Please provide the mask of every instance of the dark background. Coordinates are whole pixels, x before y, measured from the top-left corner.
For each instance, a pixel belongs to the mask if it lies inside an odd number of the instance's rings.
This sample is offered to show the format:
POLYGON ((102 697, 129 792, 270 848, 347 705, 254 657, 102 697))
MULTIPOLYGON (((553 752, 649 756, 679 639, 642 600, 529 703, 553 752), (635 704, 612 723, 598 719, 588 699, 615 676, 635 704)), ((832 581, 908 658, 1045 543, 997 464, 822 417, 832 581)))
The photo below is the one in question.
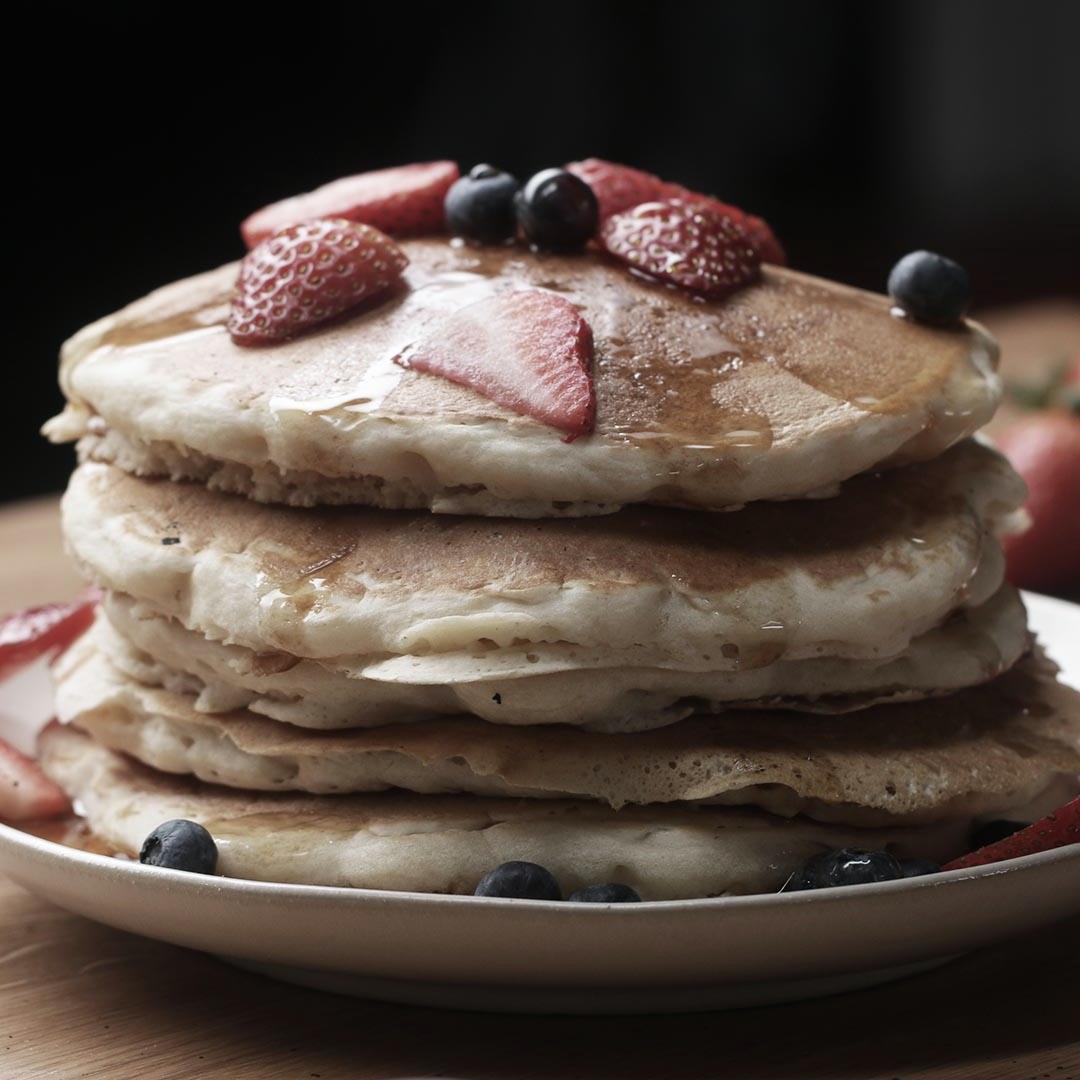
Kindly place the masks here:
POLYGON ((521 174, 590 154, 633 163, 768 217, 797 267, 879 290, 895 258, 916 246, 940 250, 969 267, 981 306, 1080 292, 1080 3, 1069 0, 908 0, 904 2, 743 0, 739 3, 523 2, 296 4, 285 2, 227 7, 115 5, 78 9, 46 4, 8 11, 5 126, 8 132, 8 343, 3 425, 4 499, 62 487, 71 463, 71 448, 49 448, 36 430, 61 404, 54 377, 57 347, 73 330, 164 282, 240 256, 238 222, 255 207, 349 172, 435 157, 491 161, 521 174))

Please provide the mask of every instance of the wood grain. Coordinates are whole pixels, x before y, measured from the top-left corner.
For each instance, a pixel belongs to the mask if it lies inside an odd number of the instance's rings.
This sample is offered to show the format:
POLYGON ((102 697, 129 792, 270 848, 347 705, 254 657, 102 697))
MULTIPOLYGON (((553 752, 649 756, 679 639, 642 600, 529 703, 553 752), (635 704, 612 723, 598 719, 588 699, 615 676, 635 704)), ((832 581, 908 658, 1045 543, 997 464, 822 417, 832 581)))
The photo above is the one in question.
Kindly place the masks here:
MULTIPOLYGON (((292 988, 234 970, 210 958, 107 929, 42 903, 0 877, 0 1078, 115 1080, 222 1078, 241 1080, 446 1077, 520 1080, 732 1077, 741 1080, 992 1080, 1076 1080, 1080 1075, 1080 919, 959 960, 941 970, 886 987, 817 1001, 721 1014, 644 1018, 500 1017, 383 1005, 292 988)), ((0 610, 75 594, 79 585, 60 552, 55 503, 49 499, 0 511, 0 610)))

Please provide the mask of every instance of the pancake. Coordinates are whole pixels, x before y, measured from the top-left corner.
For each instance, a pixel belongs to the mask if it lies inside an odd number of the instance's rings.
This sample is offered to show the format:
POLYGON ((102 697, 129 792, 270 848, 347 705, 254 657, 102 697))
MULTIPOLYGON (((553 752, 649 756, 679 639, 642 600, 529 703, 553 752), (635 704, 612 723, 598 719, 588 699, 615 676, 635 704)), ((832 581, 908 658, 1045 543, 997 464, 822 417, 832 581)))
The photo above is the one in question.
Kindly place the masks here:
POLYGON ((1061 774, 1080 774, 1080 694, 1055 681, 1053 665, 1036 656, 990 684, 925 702, 880 706, 845 716, 808 718, 784 711, 732 712, 688 719, 662 729, 623 735, 596 734, 569 727, 507 727, 464 716, 348 731, 310 731, 244 712, 211 715, 195 711, 193 697, 139 684, 121 673, 84 638, 57 663, 57 715, 112 749, 122 751, 155 768, 237 788, 335 794, 402 788, 424 794, 455 793, 496 796, 591 798, 612 805, 705 801, 751 804, 772 811, 860 825, 931 821, 996 812, 1030 800, 1061 774))
POLYGON ((170 285, 81 331, 64 348, 60 381, 70 404, 45 430, 54 441, 81 439, 80 453, 143 474, 194 480, 269 502, 357 504, 500 516, 579 516, 644 502, 708 509, 820 492, 864 470, 934 457, 987 422, 1000 398, 996 344, 979 325, 936 329, 892 315, 888 299, 781 268, 765 267, 762 281, 716 303, 636 278, 594 254, 544 255, 508 248, 475 249, 440 238, 402 242, 410 261, 405 292, 364 313, 271 348, 245 349, 232 345, 224 326, 237 264, 170 285), (403 369, 393 359, 421 337, 435 333, 452 312, 501 290, 551 289, 578 307, 594 331, 597 420, 594 434, 567 444, 561 432, 433 375, 403 369))
MULTIPOLYGON (((781 706, 811 712, 844 712, 880 702, 918 699, 989 681, 1013 665, 1027 648, 1026 612, 1015 589, 1004 585, 993 598, 919 637, 898 657, 877 661, 820 658, 780 662, 745 670, 700 672, 631 667, 592 667, 505 678, 424 684, 405 678, 371 678, 358 671, 278 653, 262 653, 210 640, 124 596, 108 593, 91 636, 95 646, 118 668, 141 683, 195 696, 196 711, 215 713, 242 709, 301 727, 324 729, 366 727, 428 718, 433 715, 468 713, 498 724, 571 724, 613 734, 665 726, 696 712, 712 712, 733 705, 781 706)), ((385 674, 389 665, 374 663, 371 669, 385 674)))
POLYGON ((524 673, 584 666, 566 653, 567 646, 600 655, 605 666, 646 666, 697 670, 735 670, 821 656, 875 659, 899 655, 914 638, 939 626, 957 609, 981 605, 1001 587, 1003 564, 994 532, 1004 528, 1025 494, 1022 483, 1001 455, 969 440, 929 463, 852 479, 836 498, 822 502, 756 503, 734 514, 696 514, 657 508, 632 508, 604 518, 533 522, 358 509, 299 509, 263 506, 196 486, 135 478, 114 467, 91 463, 76 469, 63 502, 63 528, 70 551, 90 580, 130 596, 214 640, 311 659, 333 659, 346 666, 405 657, 413 681, 444 682, 449 662, 479 678, 524 673), (421 673, 431 661, 434 678, 421 673))
POLYGON ((540 863, 553 871, 566 894, 587 884, 615 881, 634 887, 648 901, 773 891, 812 854, 841 846, 891 850, 901 856, 922 856, 942 861, 966 850, 968 823, 890 830, 852 829, 731 808, 666 806, 612 810, 594 802, 482 799, 466 796, 418 796, 399 792, 334 798, 239 792, 155 772, 98 745, 78 730, 52 725, 40 738, 40 758, 45 771, 80 804, 94 833, 119 853, 135 856, 146 836, 163 821, 180 817, 200 822, 212 832, 220 850, 219 871, 227 876, 277 882, 445 893, 471 893, 484 873, 506 860, 523 859, 540 863))

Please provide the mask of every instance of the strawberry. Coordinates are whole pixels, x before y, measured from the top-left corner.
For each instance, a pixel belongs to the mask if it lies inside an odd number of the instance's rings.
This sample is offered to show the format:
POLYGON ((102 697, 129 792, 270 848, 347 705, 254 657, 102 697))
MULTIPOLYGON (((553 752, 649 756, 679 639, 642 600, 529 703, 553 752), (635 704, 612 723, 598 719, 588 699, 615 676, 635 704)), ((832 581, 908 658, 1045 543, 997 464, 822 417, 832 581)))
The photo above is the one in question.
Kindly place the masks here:
POLYGON ((66 793, 44 774, 37 763, 0 738, 0 821, 19 821, 60 816, 72 808, 66 793))
POLYGON ((1000 448, 1027 483, 1030 493, 1025 507, 1031 519, 1031 526, 1025 533, 1004 538, 1008 578, 1014 585, 1039 590, 1050 590, 1080 582, 1080 419, 1061 409, 1027 414, 1005 430, 999 437, 1000 448))
POLYGON ((943 866, 943 870, 964 869, 1080 843, 1080 796, 1040 820, 1012 835, 958 858, 943 866))
POLYGON ((686 203, 705 204, 743 224, 752 244, 757 248, 763 262, 785 265, 787 260, 783 249, 769 226, 762 218, 747 214, 743 210, 675 183, 665 181, 653 174, 624 165, 594 158, 568 164, 566 168, 589 184, 598 200, 601 225, 609 217, 645 202, 679 199, 686 203))
POLYGON ((787 257, 784 249, 771 228, 765 220, 753 215, 745 215, 744 224, 751 242, 757 250, 763 263, 782 266, 787 266, 787 257))
POLYGON ((359 304, 379 296, 398 285, 409 259, 391 239, 370 226, 337 219, 324 219, 285 228, 260 244, 243 259, 228 322, 229 334, 237 345, 250 346, 292 337, 359 304))
POLYGON ((288 226, 321 218, 338 218, 368 224, 390 235, 405 236, 442 231, 445 226, 443 203, 448 189, 460 175, 457 164, 451 161, 434 161, 368 172, 339 179, 310 192, 273 203, 253 213, 240 226, 247 248, 252 248, 270 235, 288 226))
POLYGON ((642 203, 685 196, 690 193, 678 184, 669 183, 650 173, 627 166, 597 158, 589 158, 582 161, 569 163, 565 168, 589 184, 597 198, 601 223, 607 218, 642 203))
POLYGON ((100 594, 92 589, 72 603, 56 603, 26 610, 8 616, 0 622, 0 678, 7 677, 49 652, 61 653, 90 626, 100 594))
POLYGON ((593 348, 592 331, 573 304, 553 293, 537 290, 503 292, 476 302, 453 313, 426 338, 412 346, 397 359, 405 366, 436 374, 474 390, 501 405, 566 432, 570 440, 591 431, 595 416, 595 395, 590 370, 593 348))
POLYGON ((719 299, 759 279, 761 258, 748 238, 744 225, 730 214, 705 203, 687 203, 677 198, 659 202, 649 202, 610 217, 601 227, 600 242, 610 254, 639 272, 714 299, 719 299))

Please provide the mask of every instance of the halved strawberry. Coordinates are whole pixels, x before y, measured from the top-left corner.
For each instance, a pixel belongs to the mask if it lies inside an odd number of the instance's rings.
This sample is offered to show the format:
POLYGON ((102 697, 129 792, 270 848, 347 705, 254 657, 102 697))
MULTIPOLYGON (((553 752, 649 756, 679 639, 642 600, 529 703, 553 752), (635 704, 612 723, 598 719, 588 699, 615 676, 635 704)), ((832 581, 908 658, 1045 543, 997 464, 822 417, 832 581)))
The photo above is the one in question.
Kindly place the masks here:
POLYGON ((9 615, 0 622, 0 679, 9 676, 47 653, 60 654, 91 625, 100 595, 99 590, 90 590, 71 603, 55 603, 29 609, 9 615))
POLYGON ((787 258, 786 253, 772 229, 765 220, 754 215, 745 215, 744 224, 750 239, 756 248, 763 263, 782 266, 787 266, 787 258))
POLYGON ((0 739, 0 820, 12 822, 55 817, 67 813, 71 808, 70 801, 62 789, 46 776, 36 762, 0 739))
POLYGON ((570 163, 565 168, 589 184, 597 198, 601 223, 607 218, 642 203, 685 196, 689 192, 680 185, 667 182, 655 175, 632 167, 598 158, 590 158, 570 163))
POLYGON ((405 366, 438 375, 468 387, 506 407, 566 432, 571 439, 591 431, 595 416, 595 395, 590 369, 594 344, 590 327, 573 305, 555 294, 538 290, 523 290, 496 294, 458 310, 431 331, 430 336, 409 347, 397 360, 405 366))
POLYGON ((786 254, 769 225, 762 218, 748 214, 739 208, 672 182, 665 181, 653 174, 624 165, 597 158, 589 158, 582 161, 570 163, 565 167, 589 184, 598 199, 601 225, 608 217, 647 202, 679 199, 686 203, 700 203, 743 224, 751 242, 757 249, 763 262, 786 266, 786 254))
POLYGON ((256 345, 288 338, 383 294, 398 284, 409 259, 391 239, 372 227, 344 220, 324 219, 283 229, 249 252, 242 262, 227 327, 234 343, 244 346, 256 345))
POLYGON ((722 298, 759 279, 761 260, 742 223, 731 215, 705 203, 688 203, 678 199, 645 203, 608 219, 601 228, 600 242, 609 253, 639 272, 714 299, 722 298))
POLYGON ((390 235, 405 236, 441 231, 444 227, 444 200, 447 190, 460 175, 457 164, 451 161, 434 161, 368 172, 339 179, 310 192, 273 203, 253 213, 240 225, 244 241, 251 248, 282 228, 320 218, 337 218, 368 224, 390 235))
POLYGON ((1080 843, 1080 796, 1059 809, 1012 835, 954 860, 943 866, 943 870, 965 869, 1074 844, 1080 843))

